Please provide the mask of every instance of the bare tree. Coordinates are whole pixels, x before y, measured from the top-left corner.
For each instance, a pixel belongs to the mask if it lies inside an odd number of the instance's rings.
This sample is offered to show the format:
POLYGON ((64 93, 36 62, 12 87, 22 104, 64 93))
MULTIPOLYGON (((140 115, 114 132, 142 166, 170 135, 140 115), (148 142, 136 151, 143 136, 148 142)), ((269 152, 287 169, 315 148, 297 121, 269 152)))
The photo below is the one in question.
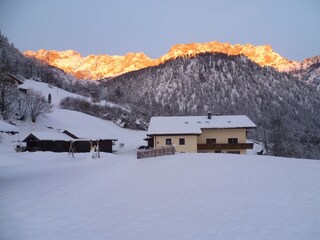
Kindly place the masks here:
POLYGON ((31 118, 32 122, 35 122, 38 116, 44 113, 50 112, 52 105, 48 104, 45 97, 38 91, 32 89, 28 91, 26 99, 27 107, 29 113, 31 118))

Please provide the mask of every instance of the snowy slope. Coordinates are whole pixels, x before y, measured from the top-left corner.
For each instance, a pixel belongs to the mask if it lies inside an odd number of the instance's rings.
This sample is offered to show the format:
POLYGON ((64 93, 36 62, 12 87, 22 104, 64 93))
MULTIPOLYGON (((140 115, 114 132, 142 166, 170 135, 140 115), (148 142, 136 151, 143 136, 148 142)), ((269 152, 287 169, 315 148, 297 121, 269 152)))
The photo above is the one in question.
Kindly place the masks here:
MULTIPOLYGON (((73 93, 67 91, 51 85, 46 83, 30 80, 26 79, 23 84, 19 86, 20 88, 27 89, 33 89, 41 92, 46 98, 50 93, 51 95, 52 104, 56 107, 59 107, 61 100, 67 97, 80 98, 85 99, 83 100, 91 101, 91 98, 82 96, 77 94, 73 93)), ((104 100, 97 103, 96 104, 106 105, 110 107, 113 107, 120 108, 125 111, 130 112, 130 110, 120 105, 119 105, 104 100)))
POLYGON ((23 84, 19 86, 21 87, 19 88, 28 89, 33 89, 39 91, 45 96, 47 97, 49 93, 51 96, 52 104, 57 107, 59 106, 60 102, 63 98, 69 97, 73 97, 77 98, 79 97, 87 100, 90 98, 83 97, 80 95, 72 93, 69 92, 54 86, 47 84, 48 83, 39 82, 31 80, 25 80, 23 84))

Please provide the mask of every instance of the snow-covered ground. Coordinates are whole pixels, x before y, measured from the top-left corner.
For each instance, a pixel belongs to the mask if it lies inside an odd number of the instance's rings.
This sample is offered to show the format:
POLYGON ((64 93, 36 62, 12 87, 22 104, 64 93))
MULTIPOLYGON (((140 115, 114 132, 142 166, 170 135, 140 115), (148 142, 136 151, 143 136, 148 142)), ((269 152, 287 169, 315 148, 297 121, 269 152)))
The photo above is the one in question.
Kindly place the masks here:
POLYGON ((298 239, 319 239, 320 233, 320 161, 313 160, 291 159, 249 155, 207 154, 178 154, 171 156, 136 160, 134 153, 120 154, 102 154, 101 159, 92 159, 89 154, 77 154, 72 159, 65 153, 38 152, 34 153, 21 153, 7 152, 0 155, 0 239, 55 239, 186 239, 298 239))
POLYGON ((19 123, 20 134, 14 135, 1 134, 0 151, 0 239, 11 240, 28 240, 93 239, 97 240, 178 239, 207 239, 242 240, 263 239, 318 240, 320 235, 320 161, 314 160, 294 159, 252 155, 208 154, 179 154, 154 158, 136 159, 135 149, 144 142, 145 132, 122 129, 110 122, 95 118, 82 113, 59 109, 55 106, 52 112, 39 118, 36 123, 19 123), (65 129, 73 129, 84 134, 104 134, 117 138, 116 154, 101 153, 101 159, 92 159, 90 153, 77 153, 73 159, 66 153, 41 152, 29 153, 16 153, 13 148, 16 140, 21 140, 32 131, 45 131, 58 132, 65 129), (119 148, 119 143, 124 143, 123 147, 119 148))

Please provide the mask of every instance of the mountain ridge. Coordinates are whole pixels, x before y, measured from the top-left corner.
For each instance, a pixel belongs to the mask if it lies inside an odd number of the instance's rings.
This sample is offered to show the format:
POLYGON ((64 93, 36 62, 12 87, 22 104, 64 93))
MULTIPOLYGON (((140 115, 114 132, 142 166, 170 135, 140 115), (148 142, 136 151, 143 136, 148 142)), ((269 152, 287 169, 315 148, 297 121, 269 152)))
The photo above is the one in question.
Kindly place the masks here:
POLYGON ((178 58, 179 57, 190 57, 202 53, 210 52, 213 53, 223 53, 229 55, 244 55, 261 66, 270 66, 275 68, 279 71, 285 71, 289 69, 295 69, 299 64, 298 62, 289 60, 274 52, 270 45, 265 45, 255 46, 251 44, 246 44, 242 45, 238 44, 222 43, 216 41, 204 43, 177 44, 171 47, 166 54, 157 59, 152 59, 142 52, 134 53, 128 53, 124 56, 103 54, 97 55, 89 55, 84 57, 79 53, 73 50, 60 51, 52 50, 46 50, 42 49, 38 51, 25 51, 24 56, 35 58, 48 64, 59 68, 74 76, 78 79, 95 80, 99 80, 104 78, 111 77, 152 66, 156 66, 169 60, 178 58))

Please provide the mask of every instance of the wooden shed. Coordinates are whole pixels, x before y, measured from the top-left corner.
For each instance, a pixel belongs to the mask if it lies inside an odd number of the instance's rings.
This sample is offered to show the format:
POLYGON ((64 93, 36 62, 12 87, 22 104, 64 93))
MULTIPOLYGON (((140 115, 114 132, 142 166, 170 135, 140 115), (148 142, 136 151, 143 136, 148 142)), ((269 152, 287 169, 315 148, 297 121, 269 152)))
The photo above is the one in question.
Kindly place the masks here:
POLYGON ((93 149, 91 148, 96 148, 98 147, 100 152, 107 152, 112 153, 113 151, 112 147, 115 140, 107 139, 73 139, 72 141, 71 139, 72 148, 72 152, 89 152, 93 149))
POLYGON ((107 152, 112 153, 113 150, 112 147, 114 143, 118 139, 110 138, 105 138, 100 136, 96 136, 93 134, 87 133, 87 135, 82 136, 81 133, 74 133, 74 131, 64 130, 63 133, 73 138, 75 150, 75 152, 86 152, 90 151, 90 147, 99 145, 99 150, 102 152, 107 152))
POLYGON ((112 153, 113 151, 112 147, 114 142, 118 140, 112 139, 87 138, 87 139, 83 138, 79 138, 75 135, 68 131, 64 131, 63 133, 45 132, 34 132, 29 134, 22 142, 26 142, 26 151, 41 151, 64 152, 70 152, 72 147, 72 152, 90 152, 92 147, 99 146, 99 152, 107 152, 112 153))
POLYGON ((39 151, 43 151, 62 152, 68 152, 69 150, 70 142, 71 138, 65 134, 61 133, 57 133, 37 132, 33 132, 28 135, 22 142, 26 142, 26 151, 32 151, 30 152, 39 151))

